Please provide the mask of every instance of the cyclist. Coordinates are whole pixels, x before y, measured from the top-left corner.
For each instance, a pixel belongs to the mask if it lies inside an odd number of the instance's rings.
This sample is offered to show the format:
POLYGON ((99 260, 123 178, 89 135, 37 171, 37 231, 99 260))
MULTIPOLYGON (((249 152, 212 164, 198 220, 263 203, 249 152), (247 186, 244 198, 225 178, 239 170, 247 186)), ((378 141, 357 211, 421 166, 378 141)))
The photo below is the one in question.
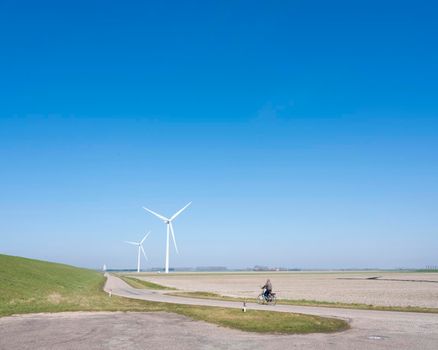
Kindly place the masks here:
POLYGON ((269 278, 266 282, 261 288, 265 291, 263 293, 265 300, 269 300, 268 299, 272 292, 272 285, 269 278))

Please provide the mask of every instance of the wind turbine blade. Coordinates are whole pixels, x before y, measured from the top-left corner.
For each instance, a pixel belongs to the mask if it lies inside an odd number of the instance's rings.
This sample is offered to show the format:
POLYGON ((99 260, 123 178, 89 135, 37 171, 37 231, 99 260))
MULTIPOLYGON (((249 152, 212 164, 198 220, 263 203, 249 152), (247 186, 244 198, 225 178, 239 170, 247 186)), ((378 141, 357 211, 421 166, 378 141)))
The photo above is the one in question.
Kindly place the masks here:
POLYGON ((171 217, 169 221, 172 221, 174 219, 189 206, 192 202, 189 202, 189 203, 177 212, 171 217))
POLYGON ((148 260, 148 258, 144 250, 142 245, 140 245, 141 250, 146 260, 148 260))
POLYGON ((179 254, 179 253, 176 242, 173 228, 172 223, 169 223, 169 225, 173 241, 176 252, 179 254))
POLYGON ((123 242, 130 244, 139 246, 138 245, 140 244, 138 242, 125 241, 123 242))
POLYGON ((149 235, 150 233, 150 231, 149 231, 140 242, 141 245, 149 235))
POLYGON ((149 209, 145 207, 143 207, 143 209, 154 215, 162 220, 166 222, 166 221, 170 220, 169 219, 149 209))

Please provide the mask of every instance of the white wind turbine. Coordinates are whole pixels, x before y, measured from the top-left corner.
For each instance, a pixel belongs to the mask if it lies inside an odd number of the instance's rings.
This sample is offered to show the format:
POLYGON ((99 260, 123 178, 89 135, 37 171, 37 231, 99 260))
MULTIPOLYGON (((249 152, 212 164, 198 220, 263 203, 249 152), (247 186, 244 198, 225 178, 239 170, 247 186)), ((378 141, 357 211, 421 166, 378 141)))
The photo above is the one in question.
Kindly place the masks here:
POLYGON ((138 250, 137 265, 137 272, 140 272, 140 252, 141 250, 146 260, 148 260, 148 259, 145 252, 143 247, 143 243, 150 233, 150 231, 149 231, 140 242, 125 241, 125 243, 126 243, 138 246, 138 250))
POLYGON ((165 269, 165 273, 169 273, 169 237, 171 233, 176 252, 179 254, 175 238, 172 222, 175 218, 189 206, 192 202, 190 202, 185 206, 174 214, 172 217, 168 218, 161 215, 145 207, 142 208, 154 215, 160 219, 166 224, 167 228, 166 253, 165 269))

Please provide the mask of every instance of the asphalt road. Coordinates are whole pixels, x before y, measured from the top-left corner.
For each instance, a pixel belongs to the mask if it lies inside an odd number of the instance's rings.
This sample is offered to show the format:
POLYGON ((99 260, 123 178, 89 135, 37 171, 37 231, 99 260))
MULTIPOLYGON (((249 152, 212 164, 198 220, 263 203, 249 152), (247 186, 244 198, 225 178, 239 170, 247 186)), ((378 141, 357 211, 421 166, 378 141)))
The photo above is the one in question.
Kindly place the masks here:
MULTIPOLYGON (((247 309, 268 310, 283 312, 291 312, 341 318, 350 322, 351 330, 331 335, 314 335, 300 336, 308 340, 308 347, 316 349, 320 348, 347 349, 367 349, 371 348, 380 349, 438 349, 438 314, 360 310, 335 308, 282 305, 271 306, 248 303, 247 309), (327 338, 331 341, 326 342, 327 338)), ((234 302, 203 299, 185 298, 167 295, 160 291, 154 291, 143 289, 135 289, 116 277, 109 275, 105 289, 107 291, 111 290, 113 294, 126 297, 145 300, 184 304, 239 308, 243 307, 240 302, 234 302)))
MULTIPOLYGON (((249 308, 274 310, 282 312, 296 312, 349 319, 352 327, 349 331, 331 334, 287 335, 264 335, 228 329, 199 321, 194 321, 186 317, 169 313, 135 313, 109 312, 91 313, 82 312, 68 313, 22 315, 0 318, 0 350, 37 349, 170 349, 256 349, 260 348, 284 350, 289 349, 424 349, 438 350, 438 314, 406 313, 307 307, 283 306, 284 305, 268 306, 248 304, 249 308)), ((116 277, 109 276, 105 289, 117 295, 147 300, 177 303, 207 305, 226 307, 241 307, 240 303, 174 297, 158 292, 134 289, 116 277)))

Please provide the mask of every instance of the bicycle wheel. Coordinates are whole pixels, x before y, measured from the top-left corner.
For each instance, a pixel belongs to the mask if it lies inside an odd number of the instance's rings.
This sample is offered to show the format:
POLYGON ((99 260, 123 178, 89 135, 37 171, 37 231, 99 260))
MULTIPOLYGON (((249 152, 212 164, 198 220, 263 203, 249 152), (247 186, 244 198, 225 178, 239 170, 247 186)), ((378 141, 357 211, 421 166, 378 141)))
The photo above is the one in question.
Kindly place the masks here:
POLYGON ((265 302, 264 294, 262 292, 257 298, 257 303, 260 304, 264 304, 265 302))
POLYGON ((274 294, 271 298, 271 302, 269 302, 273 305, 276 305, 277 301, 277 299, 275 295, 274 294))

